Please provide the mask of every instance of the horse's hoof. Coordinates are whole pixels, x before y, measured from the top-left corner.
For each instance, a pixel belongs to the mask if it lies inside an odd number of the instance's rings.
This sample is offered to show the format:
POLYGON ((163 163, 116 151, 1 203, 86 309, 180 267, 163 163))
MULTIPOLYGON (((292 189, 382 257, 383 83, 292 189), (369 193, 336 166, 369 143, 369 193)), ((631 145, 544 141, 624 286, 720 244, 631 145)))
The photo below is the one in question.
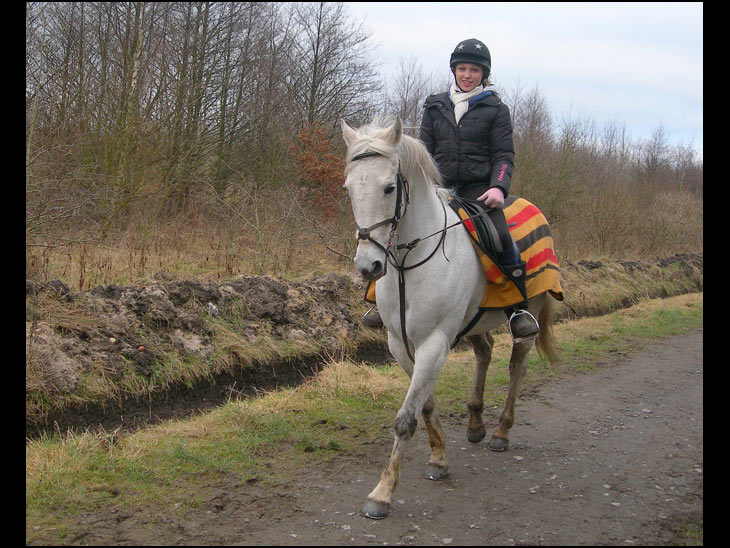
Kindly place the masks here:
POLYGON ((448 475, 448 469, 437 466, 432 464, 428 464, 425 472, 424 473, 424 477, 429 480, 438 481, 444 480, 448 475))
POLYGON ((493 451, 500 452, 507 450, 509 443, 507 439, 493 436, 492 437, 488 445, 488 448, 493 451))
POLYGON ((469 442, 474 443, 479 443, 486 435, 486 428, 483 426, 475 430, 467 429, 467 437, 469 442))
POLYGON ((362 506, 359 512, 361 516, 371 519, 375 519, 377 520, 385 518, 389 512, 389 504, 379 503, 369 500, 362 506))

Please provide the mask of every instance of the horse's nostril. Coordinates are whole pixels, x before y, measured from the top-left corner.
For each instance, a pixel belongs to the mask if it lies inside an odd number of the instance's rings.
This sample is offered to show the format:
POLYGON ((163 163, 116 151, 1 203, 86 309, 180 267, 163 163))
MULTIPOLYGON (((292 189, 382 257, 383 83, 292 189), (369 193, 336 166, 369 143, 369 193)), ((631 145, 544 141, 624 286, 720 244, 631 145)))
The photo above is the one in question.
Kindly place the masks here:
POLYGON ((363 277, 368 280, 376 280, 384 274, 384 262, 377 260, 370 263, 369 262, 369 266, 357 269, 363 277))

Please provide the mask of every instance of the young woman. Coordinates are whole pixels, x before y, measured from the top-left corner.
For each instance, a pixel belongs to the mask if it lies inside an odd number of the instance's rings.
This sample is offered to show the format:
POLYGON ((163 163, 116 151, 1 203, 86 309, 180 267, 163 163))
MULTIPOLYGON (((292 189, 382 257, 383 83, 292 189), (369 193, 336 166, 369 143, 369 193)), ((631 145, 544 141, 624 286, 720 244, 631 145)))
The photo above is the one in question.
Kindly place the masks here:
MULTIPOLYGON (((492 209, 487 213, 498 232, 503 251, 497 258, 502 268, 515 281, 525 298, 525 302, 505 311, 510 321, 510 327, 514 338, 532 338, 538 335, 539 329, 535 319, 525 312, 527 305, 525 285, 526 269, 507 227, 502 207, 509 191, 511 177, 514 167, 514 150, 510 112, 488 80, 491 69, 491 54, 484 43, 474 38, 459 42, 451 55, 450 66, 455 79, 448 91, 426 98, 420 132, 420 137, 438 165, 442 175, 444 186, 454 188, 457 196, 483 202, 492 209)), ((377 316, 363 318, 365 325, 377 323, 377 316)))
POLYGON ((497 258, 501 266, 517 284, 526 301, 505 311, 510 321, 511 332, 515 338, 531 338, 539 333, 538 325, 532 316, 523 312, 527 307, 525 285, 526 269, 507 227, 502 207, 509 191, 511 177, 514 167, 514 150, 510 112, 488 80, 491 69, 491 56, 486 44, 473 38, 459 42, 450 56, 450 64, 455 79, 447 92, 430 96, 426 99, 420 132, 420 137, 439 166, 445 186, 454 188, 457 196, 484 202, 491 209, 488 214, 499 234, 503 251, 497 258))

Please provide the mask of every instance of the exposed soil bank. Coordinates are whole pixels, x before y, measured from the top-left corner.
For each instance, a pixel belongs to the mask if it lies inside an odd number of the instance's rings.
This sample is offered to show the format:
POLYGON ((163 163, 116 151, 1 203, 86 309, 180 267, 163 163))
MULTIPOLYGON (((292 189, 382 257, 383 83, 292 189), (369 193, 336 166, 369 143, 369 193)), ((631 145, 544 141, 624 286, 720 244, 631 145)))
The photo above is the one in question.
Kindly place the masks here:
MULTIPOLYGON (((145 287, 100 286, 78 294, 60 281, 42 283, 26 282, 26 424, 27 436, 70 428, 130 428, 173 417, 182 417, 210 408, 231 398, 244 397, 258 391, 293 385, 320 369, 332 357, 382 364, 388 357, 384 335, 361 327, 359 319, 366 309, 362 299, 364 284, 357 279, 333 274, 317 276, 300 283, 266 277, 242 277, 222 284, 166 280, 163 273, 145 287)), ((584 262, 562 264, 561 271, 566 300, 557 307, 557 320, 607 313, 633 304, 642 299, 671 296, 703 290, 702 255, 683 254, 648 261, 584 262)))

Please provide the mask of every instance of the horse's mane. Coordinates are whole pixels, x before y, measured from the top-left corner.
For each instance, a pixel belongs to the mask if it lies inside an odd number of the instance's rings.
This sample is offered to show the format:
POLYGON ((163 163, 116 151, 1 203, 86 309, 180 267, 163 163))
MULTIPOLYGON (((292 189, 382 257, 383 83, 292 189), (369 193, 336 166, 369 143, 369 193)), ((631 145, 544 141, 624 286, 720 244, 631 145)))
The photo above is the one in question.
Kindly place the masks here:
MULTIPOLYGON (((348 159, 366 151, 374 151, 388 158, 393 158, 397 154, 404 176, 411 181, 422 177, 435 186, 440 187, 442 183, 442 177, 435 162, 423 143, 418 139, 402 134, 398 147, 394 147, 378 136, 393 125, 395 118, 391 116, 379 116, 368 124, 360 127, 356 131, 360 139, 350 147, 348 159)), ((351 163, 347 165, 346 174, 351 163)))

